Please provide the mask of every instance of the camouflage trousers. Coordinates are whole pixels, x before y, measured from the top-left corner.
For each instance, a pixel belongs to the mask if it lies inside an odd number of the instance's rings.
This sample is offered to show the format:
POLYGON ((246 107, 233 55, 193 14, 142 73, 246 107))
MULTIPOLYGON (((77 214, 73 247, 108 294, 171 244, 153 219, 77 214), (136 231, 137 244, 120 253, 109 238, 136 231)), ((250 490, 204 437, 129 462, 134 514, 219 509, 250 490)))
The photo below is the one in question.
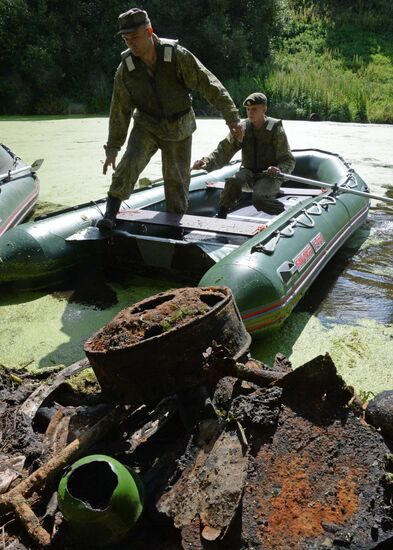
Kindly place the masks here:
POLYGON ((136 123, 132 128, 126 150, 113 175, 109 194, 122 200, 129 198, 141 173, 157 150, 161 149, 162 167, 166 204, 166 211, 184 214, 188 206, 188 195, 190 180, 190 169, 192 136, 180 141, 163 141, 136 123))
POLYGON ((279 178, 268 176, 262 173, 255 173, 245 168, 241 168, 233 177, 227 179, 225 183, 225 187, 221 195, 220 207, 228 211, 235 206, 240 198, 243 191, 252 191, 252 202, 254 206, 258 211, 262 210, 270 214, 277 214, 283 211, 284 207, 282 203, 276 199, 280 189, 281 180, 279 178))

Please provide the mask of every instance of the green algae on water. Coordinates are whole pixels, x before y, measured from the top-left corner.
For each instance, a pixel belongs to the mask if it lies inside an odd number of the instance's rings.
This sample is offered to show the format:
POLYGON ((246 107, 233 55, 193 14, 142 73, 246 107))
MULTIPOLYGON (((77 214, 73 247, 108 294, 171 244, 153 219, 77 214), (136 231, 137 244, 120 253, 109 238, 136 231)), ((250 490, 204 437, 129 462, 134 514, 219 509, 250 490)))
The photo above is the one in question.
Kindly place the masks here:
POLYGON ((263 339, 254 340, 252 348, 252 356, 272 365, 275 352, 280 351, 289 358, 294 369, 319 355, 330 354, 340 374, 348 385, 352 385, 358 393, 365 395, 372 395, 388 389, 393 389, 393 372, 391 368, 391 358, 393 354, 393 326, 381 324, 375 321, 361 320, 357 325, 337 324, 331 327, 326 327, 314 316, 304 313, 293 313, 278 333, 274 334, 263 339))

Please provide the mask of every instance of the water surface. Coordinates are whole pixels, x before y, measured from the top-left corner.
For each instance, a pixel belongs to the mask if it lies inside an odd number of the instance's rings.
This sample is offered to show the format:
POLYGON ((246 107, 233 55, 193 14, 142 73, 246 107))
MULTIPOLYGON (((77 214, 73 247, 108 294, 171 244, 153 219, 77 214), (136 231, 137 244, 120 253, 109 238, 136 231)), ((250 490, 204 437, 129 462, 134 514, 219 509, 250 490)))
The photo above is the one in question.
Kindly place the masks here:
MULTIPOLYGON (((316 281, 290 318, 276 335, 254 341, 252 351, 254 356, 271 364, 275 353, 280 350, 297 366, 319 354, 329 352, 346 381, 366 395, 393 388, 393 377, 390 366, 393 353, 393 276, 392 257, 393 208, 373 199, 368 222, 343 247, 316 281)), ((0 296, 1 331, 0 336, 0 363, 10 367, 24 367, 37 368, 61 363, 67 365, 83 357, 83 341, 121 309, 147 296, 174 286, 174 282, 134 276, 129 285, 117 284, 97 289, 97 293, 104 293, 107 299, 101 309, 93 304, 73 301, 71 292, 43 293, 18 293, 0 296)), ((40 171, 41 189, 40 203, 71 205, 105 196, 110 182, 110 175, 104 176, 102 170, 108 118, 33 119, 0 119, 0 141, 8 145, 26 161, 32 162, 37 158, 46 158, 40 171)), ((393 165, 391 159, 391 145, 393 141, 393 126, 315 122, 284 121, 292 148, 316 148, 341 154, 370 186, 372 193, 393 196, 393 165)), ((209 153, 226 134, 226 126, 221 119, 200 119, 193 141, 193 160, 209 153)), ((141 176, 155 179, 161 176, 160 157, 157 153, 141 176)))

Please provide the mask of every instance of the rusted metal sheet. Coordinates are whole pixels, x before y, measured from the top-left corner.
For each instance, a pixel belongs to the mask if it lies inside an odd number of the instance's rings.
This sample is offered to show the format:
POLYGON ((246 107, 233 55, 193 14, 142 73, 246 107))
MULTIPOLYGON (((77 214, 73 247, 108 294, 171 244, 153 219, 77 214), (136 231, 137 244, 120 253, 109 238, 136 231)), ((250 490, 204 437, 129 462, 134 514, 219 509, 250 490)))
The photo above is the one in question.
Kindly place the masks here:
MULTIPOLYGON (((393 471, 393 461, 386 460, 389 448, 379 433, 365 422, 353 392, 338 375, 330 357, 326 355, 315 359, 273 383, 270 387, 258 388, 250 383, 241 395, 232 396, 227 418, 232 422, 241 422, 244 443, 248 444, 247 471, 242 471, 242 461, 232 464, 232 468, 240 468, 236 477, 222 454, 215 451, 219 438, 211 450, 205 449, 192 458, 184 456, 184 463, 188 464, 178 481, 159 501, 159 510, 173 517, 174 525, 181 530, 183 549, 194 550, 211 548, 208 536, 215 540, 215 549, 286 550, 290 548, 305 550, 334 549, 370 550, 393 537, 393 512, 392 505, 393 485, 389 485, 389 471, 393 471), (225 492, 233 476, 237 494, 243 494, 236 521, 233 502, 225 492), (217 508, 218 517, 232 517, 230 527, 223 530, 221 521, 204 521, 206 508, 215 519, 215 512, 210 511, 209 504, 217 508), (220 484, 219 499, 209 501, 216 480, 220 484), (211 478, 207 473, 208 464, 213 464, 211 478), (215 539, 217 525, 222 528, 215 539)), ((231 445, 223 445, 230 453, 231 445)))
POLYGON ((135 405, 154 402, 168 395, 186 390, 201 383, 202 379, 203 352, 215 341, 225 346, 229 353, 236 358, 242 355, 248 350, 251 339, 244 326, 230 290, 225 287, 175 289, 149 298, 121 311, 113 320, 85 342, 85 351, 103 391, 109 398, 119 402, 135 405))
MULTIPOLYGON (((331 384, 329 401, 324 394, 316 402, 311 393, 308 401, 291 395, 290 404, 284 400, 277 428, 271 442, 260 446, 250 463, 243 500, 242 535, 246 548, 281 549, 349 548, 354 549, 369 548, 391 536, 392 523, 390 517, 391 511, 382 481, 385 468, 385 458, 388 448, 379 434, 351 411, 349 406, 334 404, 334 392, 331 384)), ((343 393, 340 381, 337 385, 338 395, 343 393)))
POLYGON ((183 545, 191 539, 196 539, 192 532, 196 528, 204 541, 218 541, 224 537, 237 511, 242 495, 247 471, 248 453, 235 431, 224 431, 215 438, 207 443, 199 449, 192 464, 183 474, 170 491, 162 496, 157 506, 159 511, 173 517, 174 525, 182 531, 183 545))

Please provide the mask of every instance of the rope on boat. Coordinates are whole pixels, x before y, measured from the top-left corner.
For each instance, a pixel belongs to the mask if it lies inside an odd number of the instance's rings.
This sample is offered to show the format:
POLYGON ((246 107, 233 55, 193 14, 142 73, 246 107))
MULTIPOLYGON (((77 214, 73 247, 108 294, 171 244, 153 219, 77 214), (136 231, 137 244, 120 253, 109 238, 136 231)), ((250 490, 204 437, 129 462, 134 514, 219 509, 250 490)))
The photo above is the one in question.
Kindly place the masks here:
POLYGON ((279 241, 283 237, 289 238, 293 237, 295 227, 298 226, 306 228, 312 228, 315 226, 315 222, 310 215, 317 216, 322 215, 322 208, 328 209, 331 206, 336 204, 336 199, 331 196, 322 197, 322 198, 318 201, 314 201, 310 207, 301 211, 300 215, 290 219, 288 224, 282 229, 274 231, 270 239, 266 242, 262 242, 255 245, 251 248, 251 253, 260 252, 270 255, 274 253, 279 241))
POLYGON ((96 201, 92 200, 91 199, 90 204, 95 207, 97 211, 101 214, 102 217, 104 217, 104 214, 96 201))

